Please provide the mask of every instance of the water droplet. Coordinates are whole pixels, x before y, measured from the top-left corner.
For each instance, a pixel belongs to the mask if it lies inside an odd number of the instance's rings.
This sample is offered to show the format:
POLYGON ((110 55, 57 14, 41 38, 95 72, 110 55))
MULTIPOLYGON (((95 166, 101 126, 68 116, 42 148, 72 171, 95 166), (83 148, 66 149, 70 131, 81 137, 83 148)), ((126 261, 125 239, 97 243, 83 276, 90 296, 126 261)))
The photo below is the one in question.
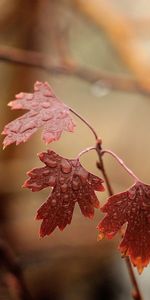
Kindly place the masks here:
POLYGON ((44 163, 48 166, 52 168, 55 168, 57 166, 57 162, 55 160, 49 159, 47 156, 44 160, 44 163))
POLYGON ((79 184, 80 186, 79 180, 75 179, 72 181, 72 187, 74 191, 75 189, 75 191, 79 189, 79 184))
POLYGON ((53 206, 57 206, 56 205, 57 202, 56 199, 52 199, 51 201, 51 205, 53 206))
MULTIPOLYGON (((45 112, 47 111, 42 110, 42 121, 47 121, 53 118, 52 114, 45 112)), ((57 129, 56 127, 55 131, 57 129)), ((53 128, 53 130, 54 130, 54 129, 53 128)))
POLYGON ((65 178, 64 177, 60 177, 59 180, 60 184, 63 184, 65 182, 65 178))
POLYGON ((147 200, 146 198, 145 201, 142 202, 142 208, 145 209, 149 208, 150 206, 150 201, 147 202, 146 200, 147 200))
POLYGON ((31 108, 37 108, 37 102, 32 100, 31 106, 33 107, 31 108))
POLYGON ((41 106, 46 109, 47 108, 51 107, 50 106, 50 103, 47 101, 45 101, 41 103, 41 106))
POLYGON ((61 190, 64 194, 67 190, 67 184, 65 182, 62 186, 61 184, 61 190))
POLYGON ((57 117, 58 119, 62 119, 67 117, 69 113, 67 112, 69 111, 64 110, 62 112, 61 110, 57 117))
POLYGON ((43 176, 45 176, 49 175, 50 171, 47 169, 46 169, 42 172, 43 176))
POLYGON ((88 177, 88 172, 82 168, 81 167, 78 173, 79 176, 83 184, 84 183, 85 183, 88 177))
POLYGON ((65 194, 64 196, 64 200, 68 200, 69 197, 68 194, 65 194))
POLYGON ((49 182, 50 186, 54 187, 56 182, 56 181, 55 177, 51 176, 49 179, 49 182))
POLYGON ((109 94, 111 90, 109 86, 108 88, 108 84, 106 87, 106 84, 103 82, 105 81, 99 80, 93 84, 91 91, 94 96, 99 97, 103 97, 109 94))
POLYGON ((66 208, 68 208, 70 204, 65 202, 64 204, 63 202, 63 207, 66 208))
POLYGON ((114 213, 113 216, 114 220, 115 219, 119 218, 117 217, 117 213, 114 213))
POLYGON ((21 132, 23 133, 24 132, 28 130, 32 129, 36 127, 36 125, 34 121, 30 121, 25 124, 24 125, 22 128, 21 132))
POLYGON ((40 188, 41 186, 42 185, 35 182, 33 182, 31 186, 32 191, 38 191, 40 188))
POLYGON ((19 129, 20 131, 21 126, 22 126, 20 122, 19 121, 17 122, 16 123, 11 125, 11 131, 15 133, 18 133, 19 129))
POLYGON ((61 169, 63 173, 67 174, 71 172, 72 168, 70 164, 67 160, 63 159, 61 163, 61 169))
POLYGON ((51 97, 52 95, 51 91, 46 91, 44 94, 45 97, 51 97))

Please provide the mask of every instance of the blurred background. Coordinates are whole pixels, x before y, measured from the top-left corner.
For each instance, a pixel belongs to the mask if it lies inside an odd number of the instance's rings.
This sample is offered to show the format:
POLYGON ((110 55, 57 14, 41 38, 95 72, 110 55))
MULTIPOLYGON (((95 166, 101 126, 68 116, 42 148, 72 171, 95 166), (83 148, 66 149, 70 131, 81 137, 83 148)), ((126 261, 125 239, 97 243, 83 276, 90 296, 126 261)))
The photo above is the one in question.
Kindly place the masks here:
MULTIPOLYGON (((116 152, 143 181, 150 184, 150 162, 149 158, 150 142, 149 136, 150 124, 150 17, 150 0, 55 0, 25 0, 0 0, 0 99, 1 103, 0 116, 0 126, 1 132, 5 124, 19 116, 20 112, 10 111, 6 104, 14 99, 14 95, 20 92, 33 92, 34 81, 47 81, 53 88, 57 96, 78 112, 91 123, 103 140, 104 147, 109 148, 116 152)), ((63 233, 57 229, 51 236, 43 239, 39 239, 39 233, 40 222, 35 221, 36 212, 39 207, 48 196, 49 191, 45 190, 38 193, 33 193, 20 187, 26 179, 26 172, 34 167, 41 166, 36 154, 48 148, 52 149, 64 156, 70 158, 75 157, 80 151, 94 143, 93 138, 87 127, 74 117, 77 127, 74 134, 65 133, 60 141, 47 147, 42 143, 39 130, 26 144, 21 144, 17 147, 13 145, 0 152, 0 266, 0 300, 15 299, 60 300, 110 300, 119 300, 132 299, 130 294, 131 288, 125 264, 116 248, 118 244, 118 238, 108 242, 104 240, 98 243, 96 226, 101 217, 98 209, 92 222, 81 215, 80 209, 76 206, 71 225, 66 228, 63 233), (18 276, 25 290, 25 295, 21 295, 19 284, 17 280, 18 276)), ((114 191, 119 192, 128 187, 133 182, 112 158, 106 157, 105 163, 114 191)), ((150 270, 149 266, 139 278, 135 270, 145 300, 148 300, 150 292, 149 281, 150 270)), ((100 175, 96 167, 96 154, 92 151, 80 159, 82 163, 90 172, 100 175)), ((107 192, 100 196, 101 205, 106 202, 107 192)))

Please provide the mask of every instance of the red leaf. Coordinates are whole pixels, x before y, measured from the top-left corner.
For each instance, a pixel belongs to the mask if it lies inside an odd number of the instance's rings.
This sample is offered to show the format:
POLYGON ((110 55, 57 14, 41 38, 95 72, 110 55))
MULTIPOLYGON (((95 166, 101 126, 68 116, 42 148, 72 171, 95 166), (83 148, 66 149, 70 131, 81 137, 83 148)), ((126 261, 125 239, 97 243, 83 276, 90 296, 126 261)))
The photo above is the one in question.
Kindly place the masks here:
POLYGON ((28 172, 30 178, 24 183, 24 187, 27 187, 33 191, 38 191, 49 186, 53 188, 51 194, 48 198, 46 202, 40 207, 37 213, 37 219, 43 219, 41 227, 40 234, 42 237, 51 234, 57 226, 62 230, 66 227, 66 225, 71 223, 72 216, 74 208, 76 201, 79 204, 82 214, 87 217, 92 218, 94 214, 94 207, 97 208, 99 207, 99 202, 95 194, 94 190, 99 191, 103 191, 104 189, 102 184, 103 180, 94 175, 90 173, 82 167, 78 159, 71 160, 63 158, 54 152, 50 150, 46 152, 42 152, 39 156, 40 160, 47 166, 40 168, 36 168, 28 172))
POLYGON ((21 93, 16 96, 16 100, 12 101, 8 104, 13 109, 24 109, 29 111, 20 117, 6 125, 2 134, 6 135, 3 144, 4 148, 10 144, 16 142, 16 146, 22 142, 26 142, 35 131, 43 125, 44 129, 42 134, 42 138, 46 144, 59 139, 61 135, 63 130, 72 132, 75 126, 71 117, 69 114, 69 108, 58 99, 55 95, 50 87, 47 83, 36 82, 34 86, 34 93, 21 93))
POLYGON ((128 190, 119 194, 114 195, 108 199, 107 203, 103 206, 101 210, 107 214, 98 226, 100 233, 100 238, 102 238, 105 234, 108 239, 110 239, 121 229, 123 224, 126 224, 126 230, 123 238, 119 247, 119 248, 123 255, 129 256, 134 266, 136 266, 140 274, 144 267, 149 263, 150 259, 150 185, 147 185, 141 182, 137 182, 128 190))

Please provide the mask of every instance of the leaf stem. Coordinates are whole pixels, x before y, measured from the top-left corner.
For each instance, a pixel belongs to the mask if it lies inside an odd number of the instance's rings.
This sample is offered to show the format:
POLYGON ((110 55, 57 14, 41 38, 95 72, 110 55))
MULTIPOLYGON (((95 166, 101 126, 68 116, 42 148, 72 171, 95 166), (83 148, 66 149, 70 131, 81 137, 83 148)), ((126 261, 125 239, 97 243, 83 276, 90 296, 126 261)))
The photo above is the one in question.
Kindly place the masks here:
POLYGON ((112 151, 107 149, 105 149, 101 151, 101 155, 104 155, 105 153, 109 154, 117 160, 118 162, 127 172, 136 182, 141 180, 134 174, 132 170, 128 168, 122 159, 112 151))
POLYGON ((68 109, 82 121, 87 125, 94 135, 95 139, 98 140, 99 140, 98 136, 94 128, 89 124, 87 120, 84 119, 84 118, 71 108, 68 109))
MULTIPOLYGON (((87 125, 94 135, 94 136, 96 140, 96 146, 94 147, 90 147, 84 150, 79 153, 77 158, 79 159, 79 157, 89 151, 94 149, 96 150, 98 155, 99 161, 97 164, 98 169, 101 171, 105 180, 108 192, 111 197, 114 194, 113 191, 111 184, 105 169, 102 156, 106 153, 107 153, 113 156, 119 163, 129 174, 129 175, 133 177, 135 181, 140 181, 136 175, 132 172, 116 154, 110 150, 102 150, 102 140, 98 138, 98 136, 95 130, 94 129, 85 119, 72 109, 70 107, 70 111, 75 115, 82 121, 87 125)), ((143 300, 137 281, 135 277, 131 263, 129 258, 127 257, 125 260, 125 261, 127 265, 128 271, 130 278, 132 284, 134 288, 134 292, 132 294, 133 299, 138 300, 143 300)))
POLYGON ((97 155, 98 153, 99 162, 97 162, 97 167, 102 173, 106 183, 107 188, 109 195, 113 195, 113 190, 110 183, 108 176, 105 169, 102 157, 102 147, 101 143, 97 142, 96 147, 97 155))
POLYGON ((135 277, 131 263, 129 257, 125 257, 125 260, 128 270, 132 284, 133 285, 135 290, 133 291, 132 295, 133 299, 137 300, 141 300, 143 299, 138 285, 137 281, 135 277))
POLYGON ((90 147, 89 147, 85 149, 78 154, 77 159, 78 159, 83 155, 88 152, 92 150, 96 150, 96 147, 94 146, 90 147))
MULTIPOLYGON (((97 153, 99 158, 99 162, 97 164, 98 169, 100 169, 105 180, 109 196, 111 196, 114 194, 113 191, 110 181, 106 172, 103 160, 102 155, 106 152, 110 154, 114 154, 115 155, 111 155, 114 156, 118 162, 118 158, 113 152, 107 152, 106 150, 102 150, 102 147, 100 143, 97 143, 96 148, 97 153)), ((132 293, 132 295, 133 299, 138 300, 143 300, 143 298, 140 291, 137 280, 136 279, 131 263, 129 257, 126 257, 125 260, 127 266, 129 277, 134 289, 132 293)), ((134 179, 138 180, 138 178, 133 174, 129 173, 130 175, 134 177, 134 179)), ((119 157, 119 162, 122 166, 122 162, 119 157)), ((128 171, 128 168, 127 169, 128 171)))

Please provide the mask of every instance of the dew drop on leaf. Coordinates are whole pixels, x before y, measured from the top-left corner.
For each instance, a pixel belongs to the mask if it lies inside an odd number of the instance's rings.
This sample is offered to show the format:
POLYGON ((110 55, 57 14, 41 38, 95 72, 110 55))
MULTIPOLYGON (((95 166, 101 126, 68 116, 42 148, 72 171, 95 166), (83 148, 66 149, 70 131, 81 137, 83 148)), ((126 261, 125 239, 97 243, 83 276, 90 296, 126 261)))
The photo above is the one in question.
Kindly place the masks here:
POLYGON ((51 168, 55 168, 57 166, 57 162, 54 160, 48 158, 48 157, 44 159, 46 160, 45 161, 46 165, 50 167, 51 168))
POLYGON ((70 164, 67 160, 63 159, 65 160, 62 160, 61 165, 61 171, 66 174, 70 173, 72 169, 72 168, 70 164))
POLYGON ((78 190, 80 185, 79 180, 76 179, 78 178, 74 179, 73 178, 72 185, 73 190, 76 190, 74 191, 78 190))
POLYGON ((64 183, 64 184, 60 186, 61 191, 64 193, 67 191, 67 184, 64 183))
POLYGON ((56 199, 52 199, 51 202, 52 206, 56 206, 57 202, 56 199))
POLYGON ((50 171, 47 169, 46 168, 43 172, 43 176, 46 176, 50 174, 50 171))
POLYGON ((41 106, 46 109, 47 108, 51 107, 50 106, 50 103, 45 101, 45 102, 42 103, 41 106))
POLYGON ((50 176, 49 181, 50 186, 53 186, 54 188, 56 181, 56 180, 54 176, 50 176))

